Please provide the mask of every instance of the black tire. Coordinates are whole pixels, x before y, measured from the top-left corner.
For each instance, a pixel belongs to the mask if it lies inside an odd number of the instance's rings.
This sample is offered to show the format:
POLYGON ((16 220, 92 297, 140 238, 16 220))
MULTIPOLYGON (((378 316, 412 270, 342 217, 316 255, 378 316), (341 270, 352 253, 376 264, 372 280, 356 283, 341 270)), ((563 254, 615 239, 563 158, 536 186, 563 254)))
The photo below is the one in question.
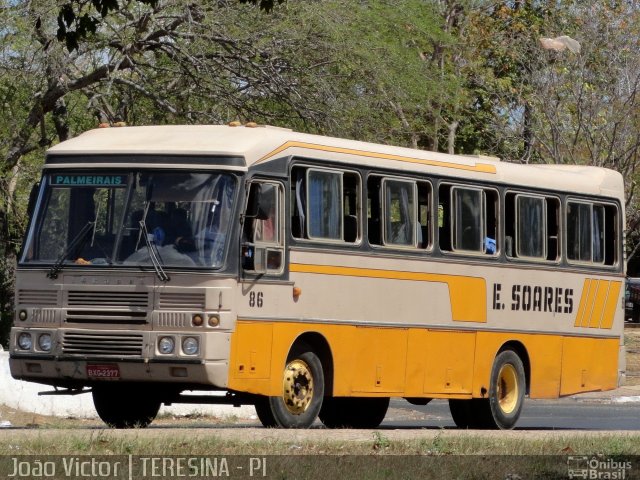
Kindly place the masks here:
POLYGON ((631 319, 632 318, 632 323, 639 323, 640 321, 640 304, 635 304, 634 302, 633 306, 631 319))
POLYGON ((263 396, 259 396, 256 400, 254 404, 258 418, 264 427, 269 428, 277 427, 277 423, 271 409, 269 402, 269 397, 263 396))
POLYGON ((475 429, 492 428, 493 422, 488 399, 471 399, 467 400, 449 399, 449 408, 454 422, 458 428, 465 429, 475 429))
POLYGON ((93 387, 92 392, 94 406, 99 416, 110 428, 143 428, 148 426, 155 418, 162 404, 154 392, 139 385, 101 385, 93 387))
POLYGON ((317 355, 309 350, 302 353, 294 353, 289 356, 283 374, 283 391, 281 396, 275 397, 261 397, 255 402, 256 411, 259 419, 265 427, 292 428, 307 428, 312 425, 321 409, 324 393, 324 378, 322 365, 317 355), (284 386, 288 384, 292 387, 288 389, 284 386))
POLYGON ((326 427, 331 428, 346 428, 369 429, 378 427, 386 415, 388 408, 390 399, 388 397, 376 398, 342 397, 328 397, 324 399, 322 407, 319 414, 319 418, 326 427))
POLYGON ((524 402, 526 390, 526 383, 524 367, 520 358, 513 350, 506 350, 499 353, 495 358, 490 377, 489 399, 488 399, 492 420, 491 428, 512 429, 519 418, 524 402))

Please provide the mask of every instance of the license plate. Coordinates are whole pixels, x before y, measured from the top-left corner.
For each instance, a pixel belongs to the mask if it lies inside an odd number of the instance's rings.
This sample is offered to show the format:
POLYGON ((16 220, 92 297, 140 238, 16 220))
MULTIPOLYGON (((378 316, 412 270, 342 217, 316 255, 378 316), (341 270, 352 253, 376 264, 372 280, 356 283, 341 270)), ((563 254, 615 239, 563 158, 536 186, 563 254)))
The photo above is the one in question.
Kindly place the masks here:
POLYGON ((86 366, 87 376, 91 378, 112 379, 117 379, 120 377, 120 373, 118 365, 112 364, 90 364, 86 366))

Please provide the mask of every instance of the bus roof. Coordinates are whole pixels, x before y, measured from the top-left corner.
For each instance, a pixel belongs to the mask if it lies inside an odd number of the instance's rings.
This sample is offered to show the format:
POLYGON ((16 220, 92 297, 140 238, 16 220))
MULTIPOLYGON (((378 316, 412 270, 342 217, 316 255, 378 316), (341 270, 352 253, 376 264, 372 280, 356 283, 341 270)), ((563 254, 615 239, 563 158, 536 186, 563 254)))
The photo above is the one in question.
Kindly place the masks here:
MULTIPOLYGON (((567 192, 612 196, 623 202, 623 180, 620 173, 607 169, 587 166, 534 164, 526 165, 504 162, 494 157, 455 155, 295 132, 288 129, 265 126, 256 127, 217 125, 166 125, 162 126, 116 127, 91 130, 48 149, 47 156, 136 155, 232 156, 244 158, 247 167, 287 156, 296 156, 304 158, 317 158, 371 168, 390 168, 409 173, 426 173, 567 192)), ((86 156, 81 163, 93 163, 86 156)))

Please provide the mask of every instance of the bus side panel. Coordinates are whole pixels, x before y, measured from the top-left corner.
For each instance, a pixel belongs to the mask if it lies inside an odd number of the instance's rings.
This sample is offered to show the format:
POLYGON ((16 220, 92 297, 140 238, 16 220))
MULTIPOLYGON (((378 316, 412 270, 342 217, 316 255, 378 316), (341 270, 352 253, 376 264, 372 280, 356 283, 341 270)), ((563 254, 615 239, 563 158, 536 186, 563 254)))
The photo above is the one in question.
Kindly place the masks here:
POLYGON ((265 322, 245 322, 237 321, 236 330, 231 337, 231 353, 229 369, 229 388, 250 393, 264 393, 268 390, 271 378, 271 366, 273 335, 273 324, 265 322))
MULTIPOLYGON (((408 329, 390 328, 357 327, 354 349, 356 353, 355 362, 351 364, 351 380, 352 390, 355 394, 360 393, 391 393, 402 394, 405 389, 405 382, 408 329)), ((339 373, 337 380, 342 376, 339 373)))
POLYGON ((472 394, 473 367, 476 338, 476 332, 435 331, 431 330, 427 332, 427 337, 422 345, 425 359, 423 388, 419 396, 425 396, 443 394, 472 394))
POLYGON ((567 395, 582 392, 612 389, 616 388, 618 376, 618 356, 619 342, 618 338, 610 339, 582 338, 578 337, 565 337, 563 345, 562 368, 562 378, 560 395, 567 395))
POLYGON ((558 398, 560 390, 561 380, 561 363, 563 347, 563 337, 556 335, 529 335, 524 344, 528 351, 530 363, 530 374, 531 374, 529 394, 531 398, 540 398, 553 399, 558 398))

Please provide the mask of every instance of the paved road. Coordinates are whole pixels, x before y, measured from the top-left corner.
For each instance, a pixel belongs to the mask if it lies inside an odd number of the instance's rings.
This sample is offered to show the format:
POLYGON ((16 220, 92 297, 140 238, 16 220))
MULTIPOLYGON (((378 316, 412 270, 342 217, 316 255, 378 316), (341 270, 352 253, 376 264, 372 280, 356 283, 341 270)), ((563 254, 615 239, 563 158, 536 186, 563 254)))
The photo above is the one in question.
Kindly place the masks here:
MULTIPOLYGON (((522 414, 515 429, 538 430, 640 430, 640 402, 635 402, 618 404, 614 403, 596 403, 566 399, 555 401, 526 399, 522 414)), ((450 415, 447 401, 434 400, 425 406, 418 406, 412 405, 402 400, 394 400, 390 403, 392 409, 381 427, 394 428, 456 428, 450 415)))

